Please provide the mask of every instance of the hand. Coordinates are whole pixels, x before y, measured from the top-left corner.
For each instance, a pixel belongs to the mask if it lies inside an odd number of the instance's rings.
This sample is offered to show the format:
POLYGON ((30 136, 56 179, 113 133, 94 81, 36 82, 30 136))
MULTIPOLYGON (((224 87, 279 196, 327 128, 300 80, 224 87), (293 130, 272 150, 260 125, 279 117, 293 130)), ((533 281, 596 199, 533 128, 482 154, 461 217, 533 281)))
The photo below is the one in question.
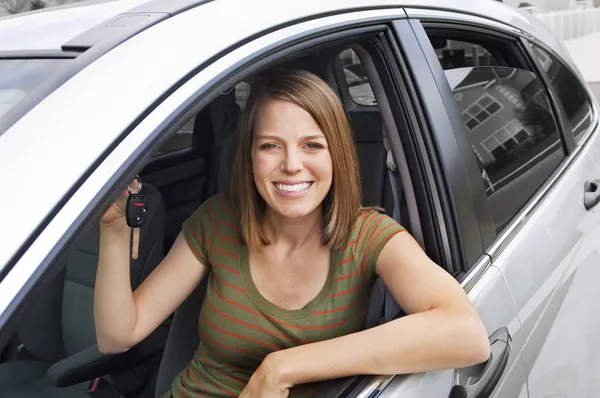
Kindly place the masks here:
MULTIPOLYGON (((110 225, 118 221, 125 221, 125 213, 127 198, 129 197, 129 193, 126 187, 121 193, 119 197, 113 202, 100 219, 100 223, 106 225, 110 225)), ((139 193, 139 181, 135 178, 131 184, 131 193, 139 193)))
POLYGON ((287 398, 289 394, 289 388, 292 387, 281 382, 278 371, 278 367, 272 359, 272 355, 268 355, 254 373, 239 396, 239 398, 287 398))

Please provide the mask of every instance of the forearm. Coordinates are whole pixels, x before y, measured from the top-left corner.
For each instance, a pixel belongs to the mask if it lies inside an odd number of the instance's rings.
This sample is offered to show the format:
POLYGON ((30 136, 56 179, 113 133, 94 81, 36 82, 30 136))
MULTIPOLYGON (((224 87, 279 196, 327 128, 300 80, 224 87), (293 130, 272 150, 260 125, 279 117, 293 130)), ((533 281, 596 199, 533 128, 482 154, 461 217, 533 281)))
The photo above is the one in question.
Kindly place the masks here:
POLYGON ((130 249, 129 241, 130 231, 129 227, 124 223, 113 228, 101 227, 99 260, 94 293, 94 318, 99 349, 103 352, 110 353, 123 351, 129 348, 134 326, 136 321, 136 313, 130 279, 130 265, 129 261, 130 249))
POLYGON ((457 319, 456 313, 445 309, 434 309, 428 311, 407 316, 374 328, 326 341, 296 347, 274 353, 272 358, 273 366, 284 384, 291 386, 311 382, 355 375, 374 374, 402 374, 461 367, 485 361, 489 352, 489 345, 482 341, 482 325, 478 318, 472 314, 457 319))

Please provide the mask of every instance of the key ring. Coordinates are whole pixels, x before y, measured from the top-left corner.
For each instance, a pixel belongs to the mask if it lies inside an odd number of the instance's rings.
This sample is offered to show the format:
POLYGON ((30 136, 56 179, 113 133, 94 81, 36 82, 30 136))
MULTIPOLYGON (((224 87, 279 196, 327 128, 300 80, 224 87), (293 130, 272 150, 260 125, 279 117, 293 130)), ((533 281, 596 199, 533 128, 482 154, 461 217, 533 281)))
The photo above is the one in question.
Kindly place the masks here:
POLYGON ((142 181, 139 175, 136 175, 130 182, 128 185, 128 191, 129 195, 132 195, 131 186, 132 182, 135 180, 137 180, 139 185, 139 191, 137 192, 141 192, 142 188, 142 181))

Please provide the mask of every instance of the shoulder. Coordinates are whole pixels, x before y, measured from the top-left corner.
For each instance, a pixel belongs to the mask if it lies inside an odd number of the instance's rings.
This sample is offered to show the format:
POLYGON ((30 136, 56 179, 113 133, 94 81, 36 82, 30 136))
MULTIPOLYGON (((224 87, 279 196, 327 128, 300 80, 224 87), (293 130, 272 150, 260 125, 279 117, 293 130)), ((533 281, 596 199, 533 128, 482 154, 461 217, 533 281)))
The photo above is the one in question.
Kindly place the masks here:
POLYGON ((363 246, 367 249, 373 244, 382 242, 382 240, 386 241, 394 234, 405 230, 401 225, 388 215, 376 209, 367 208, 362 210, 355 220, 353 224, 349 238, 355 248, 363 246))
POLYGON ((220 225, 224 224, 236 227, 239 227, 240 218, 239 213, 235 210, 230 201, 227 194, 222 192, 214 195, 205 200, 194 212, 190 219, 196 222, 204 224, 211 227, 217 231, 220 229, 220 225))
POLYGON ((239 219, 239 213, 235 210, 227 193, 221 192, 210 197, 204 201, 196 211, 197 212, 210 217, 222 219, 227 219, 231 220, 235 219, 239 219))
POLYGON ((376 209, 368 208, 362 210, 358 216, 357 216, 353 224, 353 231, 358 233, 359 235, 371 230, 376 229, 382 226, 385 227, 392 225, 400 225, 389 216, 383 212, 376 209))

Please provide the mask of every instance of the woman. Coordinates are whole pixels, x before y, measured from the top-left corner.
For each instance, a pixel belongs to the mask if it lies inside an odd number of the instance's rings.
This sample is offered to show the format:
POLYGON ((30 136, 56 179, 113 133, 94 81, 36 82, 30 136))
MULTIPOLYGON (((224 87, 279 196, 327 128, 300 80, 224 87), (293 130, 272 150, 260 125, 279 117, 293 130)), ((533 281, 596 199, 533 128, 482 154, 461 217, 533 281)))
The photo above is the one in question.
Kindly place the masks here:
POLYGON ((261 397, 312 396, 318 389, 318 381, 360 374, 398 374, 467 366, 485 361, 489 355, 489 344, 484 326, 459 284, 446 272, 430 260, 412 237, 397 222, 373 209, 361 209, 361 192, 357 156, 349 124, 339 99, 324 81, 306 71, 291 71, 272 74, 254 85, 243 115, 229 194, 219 194, 209 199, 183 224, 183 229, 167 256, 135 292, 131 291, 128 266, 129 232, 123 213, 126 192, 102 216, 100 256, 95 295, 95 317, 99 350, 108 353, 123 352, 144 339, 183 302, 210 270, 208 288, 199 319, 200 346, 190 364, 177 376, 168 397, 261 397), (381 277, 407 316, 371 329, 360 331, 375 278, 381 277))

